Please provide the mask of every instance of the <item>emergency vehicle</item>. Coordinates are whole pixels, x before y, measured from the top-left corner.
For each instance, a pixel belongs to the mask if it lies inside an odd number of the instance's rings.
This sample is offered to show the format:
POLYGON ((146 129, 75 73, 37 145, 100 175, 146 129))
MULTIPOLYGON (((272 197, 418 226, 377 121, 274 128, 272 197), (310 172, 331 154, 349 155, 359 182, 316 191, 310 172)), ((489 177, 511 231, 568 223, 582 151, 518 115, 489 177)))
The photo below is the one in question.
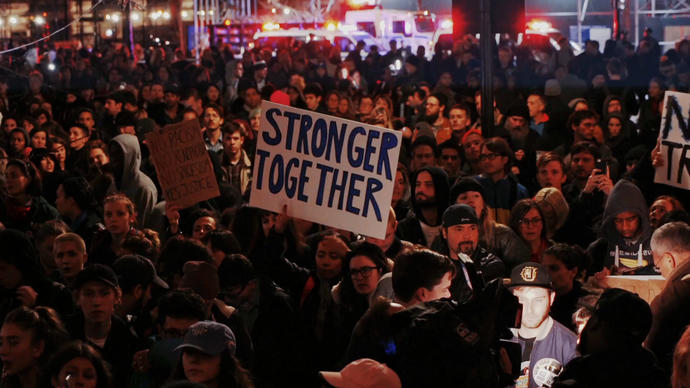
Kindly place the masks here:
POLYGON ((345 13, 345 26, 351 26, 355 29, 369 33, 376 41, 380 51, 388 51, 390 41, 394 40, 398 43, 398 47, 410 47, 414 53, 420 45, 428 49, 428 43, 431 39, 436 29, 435 15, 427 11, 410 11, 375 8, 363 10, 350 10, 345 13))

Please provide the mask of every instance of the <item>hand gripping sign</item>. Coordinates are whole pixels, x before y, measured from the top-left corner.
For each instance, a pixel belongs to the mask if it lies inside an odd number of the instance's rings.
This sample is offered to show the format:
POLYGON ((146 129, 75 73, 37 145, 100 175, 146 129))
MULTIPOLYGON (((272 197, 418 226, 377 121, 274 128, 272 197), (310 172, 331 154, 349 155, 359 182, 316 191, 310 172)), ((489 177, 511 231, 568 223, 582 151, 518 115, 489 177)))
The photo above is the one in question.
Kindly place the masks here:
POLYGON ((384 239, 402 138, 400 132, 269 102, 263 100, 261 124, 258 136, 250 201, 250 205, 279 213, 287 203, 288 215, 294 217, 378 238, 384 239))

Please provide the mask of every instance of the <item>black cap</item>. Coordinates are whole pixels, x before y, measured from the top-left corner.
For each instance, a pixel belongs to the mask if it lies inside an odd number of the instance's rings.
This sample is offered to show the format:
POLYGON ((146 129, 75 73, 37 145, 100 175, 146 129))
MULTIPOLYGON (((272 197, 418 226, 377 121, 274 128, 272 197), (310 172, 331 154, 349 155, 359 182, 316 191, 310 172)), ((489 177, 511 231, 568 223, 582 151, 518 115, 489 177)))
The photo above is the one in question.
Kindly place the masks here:
POLYGON ((267 67, 267 63, 263 60, 260 60, 253 63, 253 69, 255 70, 259 70, 264 69, 267 67))
POLYGON ((117 276, 111 268, 102 264, 93 264, 86 267, 78 273, 73 285, 73 289, 78 290, 86 283, 92 281, 99 281, 108 285, 114 288, 119 288, 119 284, 117 276))
POLYGON ((117 275, 119 281, 123 286, 128 285, 134 286, 138 284, 146 285, 150 284, 154 284, 159 287, 165 289, 169 288, 168 284, 159 277, 158 277, 153 263, 147 258, 140 255, 135 254, 133 255, 124 255, 116 260, 113 264, 113 269, 117 275))
POLYGON ((466 204, 454 204, 446 209, 443 215, 442 219, 444 227, 450 227, 455 225, 464 224, 478 224, 479 221, 476 215, 474 208, 466 204))
POLYGON ((552 283, 550 275, 544 266, 538 263, 530 262, 526 262, 518 265, 512 270, 510 280, 511 281, 509 287, 527 286, 540 287, 552 289, 552 283))
POLYGON ((450 201, 455 202, 460 194, 471 191, 479 192, 484 199, 485 197, 484 190, 480 183, 473 177, 464 177, 452 186, 450 190, 450 201))

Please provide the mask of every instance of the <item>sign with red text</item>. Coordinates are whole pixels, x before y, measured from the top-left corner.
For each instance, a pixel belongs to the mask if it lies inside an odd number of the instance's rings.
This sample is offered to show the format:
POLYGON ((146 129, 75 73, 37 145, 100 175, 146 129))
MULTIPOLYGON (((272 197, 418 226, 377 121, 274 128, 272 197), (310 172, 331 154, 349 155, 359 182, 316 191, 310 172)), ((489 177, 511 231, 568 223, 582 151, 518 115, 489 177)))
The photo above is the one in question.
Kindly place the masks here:
POLYGON ((258 134, 250 200, 250 206, 262 208, 274 212, 282 212, 283 205, 287 205, 289 216, 381 239, 385 236, 402 137, 400 132, 270 102, 263 101, 261 107, 262 113, 260 129, 258 134))

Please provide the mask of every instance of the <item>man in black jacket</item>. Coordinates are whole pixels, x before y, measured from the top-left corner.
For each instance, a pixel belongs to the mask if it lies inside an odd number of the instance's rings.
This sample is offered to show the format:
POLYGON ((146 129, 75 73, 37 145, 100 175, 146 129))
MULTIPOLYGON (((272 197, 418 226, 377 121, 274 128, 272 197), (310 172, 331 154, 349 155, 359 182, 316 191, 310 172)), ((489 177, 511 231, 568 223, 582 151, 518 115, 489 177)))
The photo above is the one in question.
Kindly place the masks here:
POLYGON ((84 269, 78 274, 72 288, 77 291, 77 302, 81 310, 65 321, 66 325, 72 338, 87 341, 98 349, 105 360, 113 366, 114 386, 127 386, 131 372, 132 357, 136 349, 138 339, 124 321, 115 315, 115 307, 120 301, 122 295, 116 274, 109 267, 99 264, 93 264, 84 269))
POLYGON ((451 293, 453 297, 461 302, 469 298, 476 292, 480 291, 486 282, 506 275, 506 268, 504 263, 497 257, 479 246, 479 221, 473 208, 465 204, 456 204, 449 207, 443 214, 442 236, 445 242, 442 253, 447 253, 456 266, 457 274, 451 285, 451 293))

